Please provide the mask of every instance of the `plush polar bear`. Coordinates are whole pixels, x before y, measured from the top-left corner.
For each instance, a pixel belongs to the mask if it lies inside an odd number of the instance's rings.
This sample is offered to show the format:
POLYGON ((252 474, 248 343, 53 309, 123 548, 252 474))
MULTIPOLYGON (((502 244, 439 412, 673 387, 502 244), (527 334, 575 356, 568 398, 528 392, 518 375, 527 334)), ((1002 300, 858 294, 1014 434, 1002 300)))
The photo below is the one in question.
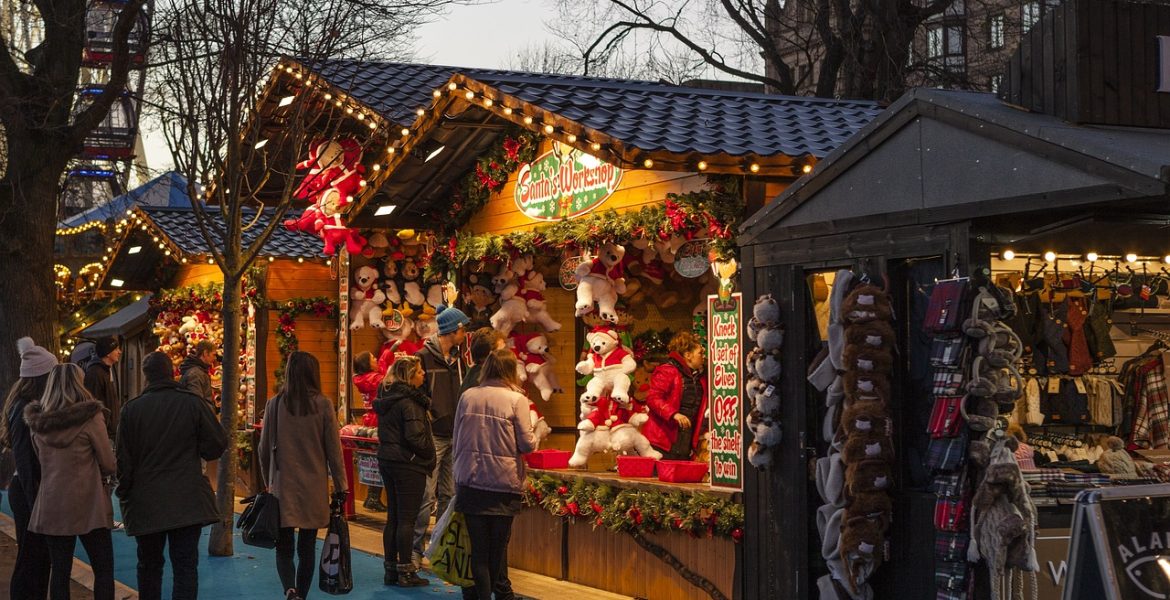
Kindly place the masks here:
POLYGON ((349 297, 352 301, 350 330, 355 330, 368 325, 377 329, 383 328, 382 310, 380 305, 386 301, 386 297, 382 290, 377 287, 380 272, 376 268, 369 266, 362 266, 355 271, 349 297))
POLYGON ((518 277, 518 290, 517 295, 525 300, 529 320, 538 324, 549 333, 558 331, 563 327, 560 323, 554 320, 548 312, 543 292, 547 287, 543 274, 535 270, 529 270, 518 277))
POLYGON ((502 265, 500 269, 492 279, 493 284, 500 301, 500 307, 490 318, 491 326, 505 335, 509 335, 516 324, 526 321, 529 315, 526 300, 517 295, 519 291, 518 278, 515 272, 507 265, 502 265))
POLYGON ((642 404, 639 410, 628 417, 626 423, 613 427, 610 432, 609 448, 618 454, 627 454, 636 453, 640 456, 648 456, 657 460, 662 458, 662 454, 652 448, 648 440, 640 431, 640 427, 648 421, 647 408, 642 404))
POLYGON ((618 322, 616 304, 618 295, 625 292, 625 276, 622 264, 626 249, 619 244, 608 243, 603 245, 598 255, 593 259, 583 261, 577 268, 575 273, 578 283, 577 292, 576 316, 582 316, 592 311, 596 301, 599 316, 603 319, 612 322, 618 322))
POLYGON ((545 419, 538 409, 536 404, 530 401, 529 408, 531 421, 533 425, 533 432, 536 439, 535 449, 539 449, 541 442, 548 437, 551 432, 551 426, 548 425, 545 419))
POLYGON ((538 389, 543 400, 548 401, 553 393, 559 393, 563 391, 556 378, 553 357, 549 352, 549 343, 547 338, 543 333, 513 335, 512 343, 517 357, 522 364, 528 380, 538 389))
POLYGON ((617 331, 609 327, 596 327, 585 337, 590 348, 589 357, 576 365, 576 371, 583 375, 593 375, 580 398, 581 403, 590 404, 595 403, 604 396, 608 396, 618 403, 625 404, 629 401, 630 376, 638 367, 632 354, 621 345, 617 331))
POLYGON ((638 428, 648 420, 645 406, 638 403, 623 405, 608 397, 601 397, 584 416, 578 426, 579 439, 569 463, 570 467, 582 467, 586 465, 589 456, 594 453, 612 451, 622 453, 635 452, 642 456, 650 456, 660 460, 662 454, 654 450, 638 428))

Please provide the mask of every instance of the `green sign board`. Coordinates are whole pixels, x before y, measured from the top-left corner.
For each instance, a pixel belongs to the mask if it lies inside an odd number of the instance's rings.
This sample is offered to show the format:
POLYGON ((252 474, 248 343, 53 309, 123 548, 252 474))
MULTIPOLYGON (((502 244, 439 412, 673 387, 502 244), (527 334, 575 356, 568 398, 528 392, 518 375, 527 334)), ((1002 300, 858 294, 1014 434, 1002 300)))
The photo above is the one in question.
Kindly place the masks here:
POLYGON ((708 316, 708 358, 710 445, 711 487, 742 490, 743 441, 741 421, 742 391, 742 293, 732 293, 727 301, 721 301, 717 295, 710 295, 707 300, 708 316))
POLYGON ((520 168, 514 193, 515 202, 520 211, 530 218, 539 221, 556 221, 573 218, 587 213, 602 204, 617 188, 622 176, 621 169, 571 147, 554 142, 552 149, 520 168))

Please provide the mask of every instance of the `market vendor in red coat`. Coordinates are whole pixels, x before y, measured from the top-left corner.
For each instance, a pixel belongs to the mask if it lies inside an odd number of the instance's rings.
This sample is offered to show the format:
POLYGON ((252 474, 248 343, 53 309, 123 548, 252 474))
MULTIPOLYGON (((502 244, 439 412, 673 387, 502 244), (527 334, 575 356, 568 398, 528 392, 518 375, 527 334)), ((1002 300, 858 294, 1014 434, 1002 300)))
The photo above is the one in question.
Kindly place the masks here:
POLYGON ((706 425, 704 421, 708 403, 707 380, 704 371, 706 360, 706 349, 697 335, 686 331, 675 334, 668 346, 669 358, 652 372, 646 403, 649 409, 649 419, 642 428, 642 432, 654 448, 663 453, 663 458, 670 460, 690 460, 697 450, 706 425))

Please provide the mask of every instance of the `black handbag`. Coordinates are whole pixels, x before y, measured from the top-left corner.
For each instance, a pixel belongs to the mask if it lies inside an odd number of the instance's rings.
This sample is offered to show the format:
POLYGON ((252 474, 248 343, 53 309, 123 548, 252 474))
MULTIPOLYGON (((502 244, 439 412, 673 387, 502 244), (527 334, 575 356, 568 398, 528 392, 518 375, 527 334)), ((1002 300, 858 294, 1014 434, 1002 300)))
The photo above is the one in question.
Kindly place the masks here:
MULTIPOLYGON (((276 547, 280 526, 280 511, 278 498, 266 490, 241 500, 241 504, 247 505, 237 521, 237 526, 241 533, 241 539, 246 544, 257 547, 271 549, 276 547)), ((268 410, 271 414, 266 420, 265 427, 272 426, 272 471, 278 470, 276 456, 277 442, 277 433, 276 404, 275 400, 268 405, 268 410)))
POLYGON ((325 538, 319 563, 319 590, 332 595, 343 595, 352 591, 353 585, 350 544, 348 525, 342 514, 342 501, 335 500, 331 506, 330 523, 325 538))

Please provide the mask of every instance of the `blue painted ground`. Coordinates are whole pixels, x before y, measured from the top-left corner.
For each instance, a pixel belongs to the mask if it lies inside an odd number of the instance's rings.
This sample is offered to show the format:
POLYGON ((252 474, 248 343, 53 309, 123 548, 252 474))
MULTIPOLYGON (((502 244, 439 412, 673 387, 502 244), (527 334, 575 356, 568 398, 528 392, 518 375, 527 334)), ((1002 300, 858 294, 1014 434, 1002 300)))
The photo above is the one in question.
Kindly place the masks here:
MULTIPOLYGON (((276 600, 284 597, 275 566, 275 551, 251 547, 242 543, 237 532, 234 542, 235 555, 231 557, 209 557, 206 552, 210 528, 204 528, 202 537, 199 570, 199 597, 220 600, 276 600)), ((344 597, 355 600, 384 599, 459 598, 458 588, 441 582, 437 577, 424 573, 432 582, 431 586, 408 589, 382 585, 383 570, 381 558, 364 552, 352 550, 354 590, 344 597)), ((136 542, 120 530, 114 530, 115 580, 137 590, 136 557, 136 542)), ((171 581, 169 567, 164 572, 164 598, 170 598, 171 581)), ((315 580, 309 598, 329 598, 330 596, 317 589, 315 580)), ((79 542, 76 556, 85 562, 89 560, 79 542)), ((5 500, 2 512, 11 516, 10 505, 5 500)), ((115 519, 120 518, 118 505, 115 501, 115 519)), ((318 558, 321 545, 318 540, 318 558)))

